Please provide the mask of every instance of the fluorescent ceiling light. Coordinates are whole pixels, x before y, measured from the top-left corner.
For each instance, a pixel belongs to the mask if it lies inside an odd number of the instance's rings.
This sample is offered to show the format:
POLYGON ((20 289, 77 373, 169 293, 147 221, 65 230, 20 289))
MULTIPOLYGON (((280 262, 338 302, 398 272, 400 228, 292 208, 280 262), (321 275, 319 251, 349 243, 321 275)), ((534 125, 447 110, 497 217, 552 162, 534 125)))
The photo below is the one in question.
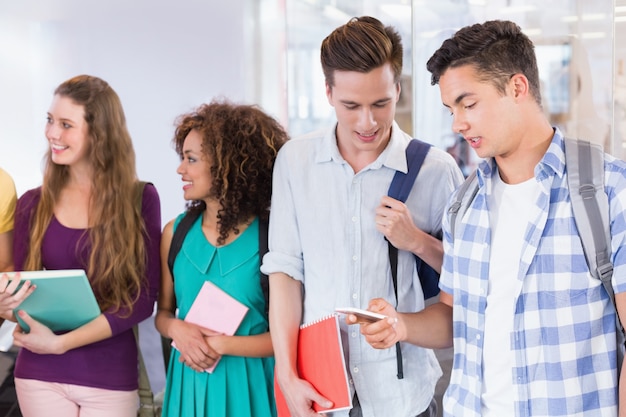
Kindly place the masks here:
MULTIPOLYGON (((594 14, 583 14, 581 17, 583 21, 595 21, 602 20, 606 19, 607 15, 603 13, 596 13, 594 14)), ((561 19, 564 22, 576 22, 579 20, 578 16, 572 15, 570 16, 566 16, 561 19)))
POLYGON ((606 33, 604 32, 584 32, 581 34, 581 38, 584 39, 601 39, 606 37, 606 33))

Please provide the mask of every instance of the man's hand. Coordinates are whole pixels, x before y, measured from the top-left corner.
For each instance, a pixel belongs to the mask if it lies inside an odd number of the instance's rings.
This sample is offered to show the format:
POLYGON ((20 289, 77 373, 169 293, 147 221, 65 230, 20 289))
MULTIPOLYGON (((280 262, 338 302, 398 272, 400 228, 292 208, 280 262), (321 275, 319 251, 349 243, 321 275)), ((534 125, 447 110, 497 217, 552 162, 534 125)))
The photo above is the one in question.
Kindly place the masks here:
POLYGON ((398 341, 403 340, 403 336, 406 332, 405 327, 400 315, 395 310, 391 304, 381 298, 377 298, 370 301, 368 310, 387 316, 388 317, 371 323, 358 321, 357 317, 353 315, 347 315, 346 320, 346 324, 360 324, 360 331, 370 345, 377 349, 385 349, 394 346, 398 341))
POLYGON ((375 219, 377 230, 383 234, 392 245, 399 249, 414 252, 417 228, 414 223, 410 212, 405 204, 388 196, 384 196, 381 201, 381 205, 376 210, 375 215, 375 219))
POLYGON ((303 379, 296 378, 283 385, 279 385, 292 416, 305 417, 321 417, 313 408, 314 402, 325 408, 331 408, 333 403, 321 395, 314 389, 312 385, 303 379))

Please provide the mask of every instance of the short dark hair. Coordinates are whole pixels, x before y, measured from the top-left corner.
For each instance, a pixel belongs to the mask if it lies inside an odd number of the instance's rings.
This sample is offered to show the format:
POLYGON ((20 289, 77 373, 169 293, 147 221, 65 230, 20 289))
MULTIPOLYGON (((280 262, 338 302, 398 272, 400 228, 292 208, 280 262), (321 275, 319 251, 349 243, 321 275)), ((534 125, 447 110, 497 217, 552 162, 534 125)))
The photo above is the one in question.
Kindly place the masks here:
POLYGON ((537 103, 541 106, 541 95, 537 62, 533 43, 522 31, 518 25, 511 21, 494 20, 468 26, 457 31, 454 36, 446 40, 427 62, 426 67, 432 75, 431 80, 432 85, 438 84, 441 77, 447 69, 471 64, 477 71, 481 80, 491 82, 503 94, 506 85, 512 75, 519 73, 523 74, 529 81, 530 91, 537 103))
POLYGON ((326 82, 330 87, 334 86, 334 74, 335 70, 346 71, 352 71, 367 73, 390 62, 394 75, 394 79, 396 83, 400 81, 403 61, 403 49, 400 34, 392 27, 383 25, 377 18, 366 16, 353 18, 345 24, 337 28, 323 40, 321 47, 321 62, 326 82))

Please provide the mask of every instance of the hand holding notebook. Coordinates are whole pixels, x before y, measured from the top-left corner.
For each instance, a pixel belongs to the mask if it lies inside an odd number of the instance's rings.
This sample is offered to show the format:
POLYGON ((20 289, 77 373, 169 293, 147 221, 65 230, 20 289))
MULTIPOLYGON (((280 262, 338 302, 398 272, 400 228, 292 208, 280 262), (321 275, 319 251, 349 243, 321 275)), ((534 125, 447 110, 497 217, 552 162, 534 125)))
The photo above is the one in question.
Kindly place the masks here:
MULTIPOLYGON (((352 401, 343 351, 338 317, 334 314, 301 326, 298 337, 297 356, 297 368, 300 378, 307 381, 324 397, 333 402, 332 408, 325 408, 314 402, 313 409, 318 412, 328 412, 348 409, 352 408, 352 401)), ((290 413, 285 399, 275 378, 275 395, 278 417, 289 417, 290 413)))
MULTIPOLYGON (((211 282, 206 281, 200 290, 186 316, 184 321, 209 329, 222 334, 230 336, 234 335, 237 329, 248 311, 248 307, 237 300, 211 282)), ((219 357, 213 365, 204 371, 212 373, 219 362, 219 357)), ((176 349, 176 344, 172 341, 172 346, 176 349)))
MULTIPOLYGON (((96 300, 85 271, 77 269, 69 270, 44 270, 19 272, 20 285, 29 280, 36 288, 15 310, 16 319, 25 332, 29 332, 29 326, 16 314, 20 310, 24 310, 34 319, 54 331, 73 330, 91 321, 100 315, 100 309, 96 300)), ((9 272, 8 277, 15 277, 18 272, 9 272)))

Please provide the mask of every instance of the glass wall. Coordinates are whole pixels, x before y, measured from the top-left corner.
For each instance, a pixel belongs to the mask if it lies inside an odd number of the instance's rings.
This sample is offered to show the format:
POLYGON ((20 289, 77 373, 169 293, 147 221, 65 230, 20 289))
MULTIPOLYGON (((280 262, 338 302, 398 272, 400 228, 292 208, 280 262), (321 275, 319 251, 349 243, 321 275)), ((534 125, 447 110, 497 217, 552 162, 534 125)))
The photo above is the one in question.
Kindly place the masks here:
POLYGON ((622 157, 624 137, 626 130, 626 46, 622 52, 612 35, 624 39, 626 26, 626 0, 619 0, 617 10, 614 0, 553 0, 548 2, 537 0, 412 0, 286 0, 287 77, 287 114, 289 131, 295 136, 327 125, 332 120, 333 112, 326 99, 319 59, 319 47, 324 37, 336 27, 347 22, 351 16, 371 15, 398 29, 403 38, 405 57, 402 97, 398 109, 397 119, 405 131, 451 152, 468 171, 476 164, 477 158, 450 129, 451 119, 441 103, 438 87, 430 85, 430 74, 426 71, 425 63, 442 42, 462 26, 487 20, 507 18, 518 23, 535 44, 539 65, 544 108, 553 125, 558 126, 568 136, 584 138, 603 145, 607 151, 622 157), (614 133, 610 124, 614 119, 616 128, 614 133))

